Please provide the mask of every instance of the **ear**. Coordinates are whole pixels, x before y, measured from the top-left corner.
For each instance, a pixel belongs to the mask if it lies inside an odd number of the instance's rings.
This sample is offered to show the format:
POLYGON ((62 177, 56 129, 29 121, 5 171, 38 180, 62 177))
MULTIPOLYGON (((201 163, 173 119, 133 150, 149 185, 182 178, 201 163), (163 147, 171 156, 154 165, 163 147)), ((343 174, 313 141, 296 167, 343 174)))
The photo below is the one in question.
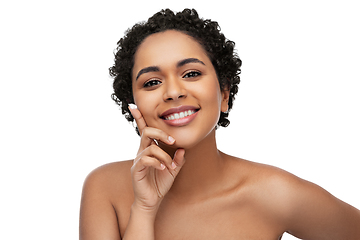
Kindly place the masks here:
POLYGON ((221 93, 222 98, 221 105, 221 112, 227 112, 229 107, 228 103, 229 101, 230 90, 226 89, 224 89, 224 91, 223 89, 221 93))

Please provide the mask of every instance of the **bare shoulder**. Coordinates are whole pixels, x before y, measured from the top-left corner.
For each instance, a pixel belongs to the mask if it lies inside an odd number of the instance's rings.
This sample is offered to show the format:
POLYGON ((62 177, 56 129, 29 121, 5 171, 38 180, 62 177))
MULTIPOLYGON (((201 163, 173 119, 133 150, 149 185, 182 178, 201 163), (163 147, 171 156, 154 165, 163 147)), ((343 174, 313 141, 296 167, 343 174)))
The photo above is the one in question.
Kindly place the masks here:
POLYGON ((100 195, 111 197, 110 195, 114 193, 114 191, 127 188, 131 182, 131 175, 130 171, 132 164, 132 159, 127 161, 123 161, 106 164, 95 169, 91 172, 89 174, 85 180, 84 185, 84 191, 87 188, 91 188, 97 191, 102 194, 100 195))
POLYGON ((133 161, 134 160, 129 160, 125 161, 121 161, 105 164, 95 169, 91 172, 89 173, 88 178, 93 176, 110 175, 114 174, 118 175, 118 173, 121 173, 126 174, 130 169, 132 165, 133 161))
POLYGON ((239 170, 245 171, 247 182, 246 186, 247 192, 258 209, 272 220, 283 226, 284 230, 302 239, 360 239, 360 230, 358 227, 360 224, 360 211, 337 198, 321 187, 309 181, 305 180, 279 168, 269 165, 256 163, 244 160, 238 160, 239 170))
POLYGON ((277 191, 278 195, 282 191, 291 190, 295 185, 307 183, 306 181, 280 168, 273 166, 265 164, 254 162, 247 160, 230 156, 232 164, 231 168, 239 174, 245 179, 247 187, 256 189, 264 191, 271 189, 272 192, 277 191))
POLYGON ((129 173, 133 162, 132 160, 128 160, 126 161, 122 161, 109 163, 101 166, 97 168, 90 172, 86 179, 86 181, 89 179, 97 178, 104 179, 122 176, 126 177, 124 176, 131 173, 129 173))
POLYGON ((120 206, 128 205, 131 200, 132 193, 131 180, 131 175, 130 170, 132 165, 132 161, 123 161, 121 162, 116 162, 104 165, 93 170, 87 177, 84 183, 80 209, 80 239, 120 239, 119 230, 119 212, 115 210, 120 206))
POLYGON ((251 201, 259 202, 262 205, 271 205, 271 210, 278 205, 284 208, 284 202, 288 201, 293 194, 298 194, 293 189, 303 188, 308 182, 284 170, 274 166, 255 162, 230 156, 231 167, 232 175, 238 177, 241 188, 247 195, 252 197, 251 201))

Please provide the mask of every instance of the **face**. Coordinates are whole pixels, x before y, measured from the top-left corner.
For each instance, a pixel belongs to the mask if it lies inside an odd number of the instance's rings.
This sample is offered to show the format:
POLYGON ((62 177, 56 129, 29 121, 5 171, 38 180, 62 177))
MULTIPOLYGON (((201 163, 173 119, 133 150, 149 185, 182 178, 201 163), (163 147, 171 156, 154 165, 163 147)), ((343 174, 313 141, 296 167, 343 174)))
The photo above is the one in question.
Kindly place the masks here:
POLYGON ((133 89, 133 94, 135 103, 142 114, 148 126, 160 129, 176 139, 176 143, 174 147, 189 148, 193 147, 212 133, 214 133, 221 111, 227 111, 228 107, 228 91, 221 91, 215 70, 210 60, 205 51, 199 43, 189 36, 183 33, 172 30, 154 34, 146 38, 139 47, 135 55, 135 60, 132 73, 133 89))

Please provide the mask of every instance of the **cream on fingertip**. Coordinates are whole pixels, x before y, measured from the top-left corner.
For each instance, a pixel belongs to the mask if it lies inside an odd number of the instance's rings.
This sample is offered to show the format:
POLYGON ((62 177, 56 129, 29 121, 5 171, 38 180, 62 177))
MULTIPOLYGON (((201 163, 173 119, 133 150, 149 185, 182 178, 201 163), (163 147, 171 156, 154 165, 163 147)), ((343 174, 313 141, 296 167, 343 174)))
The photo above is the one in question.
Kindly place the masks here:
POLYGON ((131 104, 128 104, 131 110, 132 109, 137 109, 137 105, 133 104, 129 103, 131 104))

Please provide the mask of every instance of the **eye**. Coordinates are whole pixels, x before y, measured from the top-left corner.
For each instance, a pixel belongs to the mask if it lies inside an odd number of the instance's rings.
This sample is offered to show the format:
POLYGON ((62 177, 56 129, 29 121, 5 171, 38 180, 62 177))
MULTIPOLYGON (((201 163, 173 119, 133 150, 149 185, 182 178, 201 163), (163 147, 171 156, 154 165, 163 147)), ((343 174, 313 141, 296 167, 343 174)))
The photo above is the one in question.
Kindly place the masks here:
POLYGON ((161 81, 153 79, 148 81, 144 84, 144 86, 142 87, 147 88, 148 88, 161 84, 161 81))
POLYGON ((201 73, 197 71, 191 71, 187 73, 182 77, 185 78, 192 78, 197 77, 201 75, 201 73))

